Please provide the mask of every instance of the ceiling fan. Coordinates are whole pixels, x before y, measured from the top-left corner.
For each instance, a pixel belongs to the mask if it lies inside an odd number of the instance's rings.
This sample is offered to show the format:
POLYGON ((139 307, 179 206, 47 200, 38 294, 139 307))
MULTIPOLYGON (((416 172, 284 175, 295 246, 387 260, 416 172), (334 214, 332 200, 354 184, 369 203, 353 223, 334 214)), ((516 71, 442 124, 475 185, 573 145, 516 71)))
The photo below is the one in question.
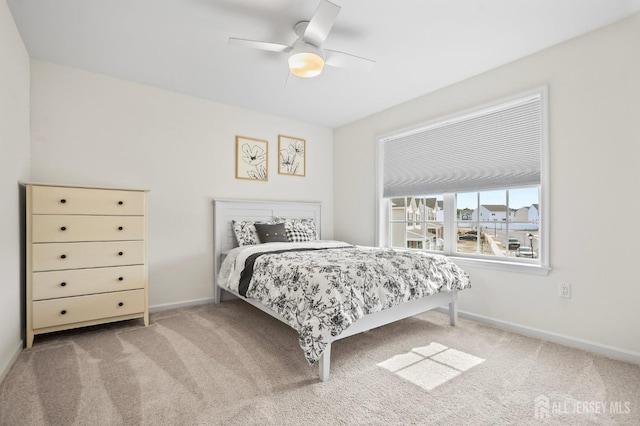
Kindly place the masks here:
POLYGON ((339 51, 330 50, 321 48, 336 20, 341 7, 327 0, 322 0, 313 16, 309 21, 300 21, 293 27, 298 38, 291 46, 275 43, 229 37, 229 44, 282 53, 288 53, 288 62, 290 73, 300 77, 315 77, 322 72, 324 65, 368 71, 373 68, 375 61, 339 51))

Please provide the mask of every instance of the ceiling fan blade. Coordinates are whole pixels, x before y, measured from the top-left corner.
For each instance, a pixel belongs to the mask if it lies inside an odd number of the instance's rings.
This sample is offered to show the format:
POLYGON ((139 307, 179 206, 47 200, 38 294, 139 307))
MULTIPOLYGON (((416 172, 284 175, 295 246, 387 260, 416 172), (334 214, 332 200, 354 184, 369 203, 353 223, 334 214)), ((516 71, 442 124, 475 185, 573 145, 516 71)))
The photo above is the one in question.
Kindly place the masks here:
POLYGON ((274 43, 242 39, 229 37, 229 45, 237 45, 257 49, 275 52, 284 53, 291 51, 292 47, 290 46, 274 43))
POLYGON ((341 9, 341 7, 327 0, 322 0, 310 21, 304 33, 303 38, 305 41, 317 47, 320 47, 327 37, 341 9))
POLYGON ((337 67, 353 69, 361 71, 370 71, 375 66, 375 61, 338 51, 328 50, 324 49, 324 54, 325 64, 328 65, 337 67))

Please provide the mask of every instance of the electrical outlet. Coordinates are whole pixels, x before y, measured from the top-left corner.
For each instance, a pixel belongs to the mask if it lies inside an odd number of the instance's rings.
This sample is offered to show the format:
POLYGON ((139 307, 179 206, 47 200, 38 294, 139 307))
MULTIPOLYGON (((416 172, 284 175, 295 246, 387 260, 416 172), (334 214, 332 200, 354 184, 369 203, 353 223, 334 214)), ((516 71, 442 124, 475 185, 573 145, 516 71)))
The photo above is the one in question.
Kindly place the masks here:
POLYGON ((571 288, 570 283, 566 282, 559 282, 558 285, 558 296, 562 298, 571 298, 571 288))

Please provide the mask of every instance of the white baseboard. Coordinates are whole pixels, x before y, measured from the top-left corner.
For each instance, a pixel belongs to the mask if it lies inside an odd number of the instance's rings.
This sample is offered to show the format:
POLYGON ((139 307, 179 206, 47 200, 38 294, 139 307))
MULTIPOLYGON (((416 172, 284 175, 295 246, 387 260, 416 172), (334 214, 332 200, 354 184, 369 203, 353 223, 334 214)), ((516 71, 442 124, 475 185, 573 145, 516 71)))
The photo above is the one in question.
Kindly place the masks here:
MULTIPOLYGON (((565 346, 572 347, 603 355, 607 357, 637 364, 640 364, 640 354, 605 345, 551 332, 524 326, 471 313, 462 311, 458 311, 459 316, 471 320, 498 328, 527 336, 560 344, 565 346)), ((448 309, 444 308, 437 308, 440 312, 448 313, 448 309)))
POLYGON ((4 365, 0 371, 0 384, 3 382, 12 367, 23 349, 24 343, 22 340, 20 340, 15 350, 13 355, 9 361, 4 365))
POLYGON ((213 298, 202 298, 204 299, 199 299, 187 301, 158 305, 150 306, 148 311, 151 313, 159 312, 167 310, 182 308, 186 307, 199 305, 204 304, 211 303, 215 302, 213 298))

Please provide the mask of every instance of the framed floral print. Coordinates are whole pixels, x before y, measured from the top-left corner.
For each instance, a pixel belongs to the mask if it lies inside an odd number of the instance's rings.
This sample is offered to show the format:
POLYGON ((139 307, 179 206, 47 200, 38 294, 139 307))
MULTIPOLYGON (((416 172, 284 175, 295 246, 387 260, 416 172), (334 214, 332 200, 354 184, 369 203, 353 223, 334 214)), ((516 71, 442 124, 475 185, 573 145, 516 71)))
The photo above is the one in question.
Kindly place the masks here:
POLYGON ((240 136, 236 136, 236 178, 241 179, 264 181, 268 181, 268 141, 240 136))
POLYGON ((278 151, 279 155, 278 164, 278 172, 282 174, 298 176, 305 176, 306 172, 306 140, 289 136, 279 135, 278 138, 278 151))

